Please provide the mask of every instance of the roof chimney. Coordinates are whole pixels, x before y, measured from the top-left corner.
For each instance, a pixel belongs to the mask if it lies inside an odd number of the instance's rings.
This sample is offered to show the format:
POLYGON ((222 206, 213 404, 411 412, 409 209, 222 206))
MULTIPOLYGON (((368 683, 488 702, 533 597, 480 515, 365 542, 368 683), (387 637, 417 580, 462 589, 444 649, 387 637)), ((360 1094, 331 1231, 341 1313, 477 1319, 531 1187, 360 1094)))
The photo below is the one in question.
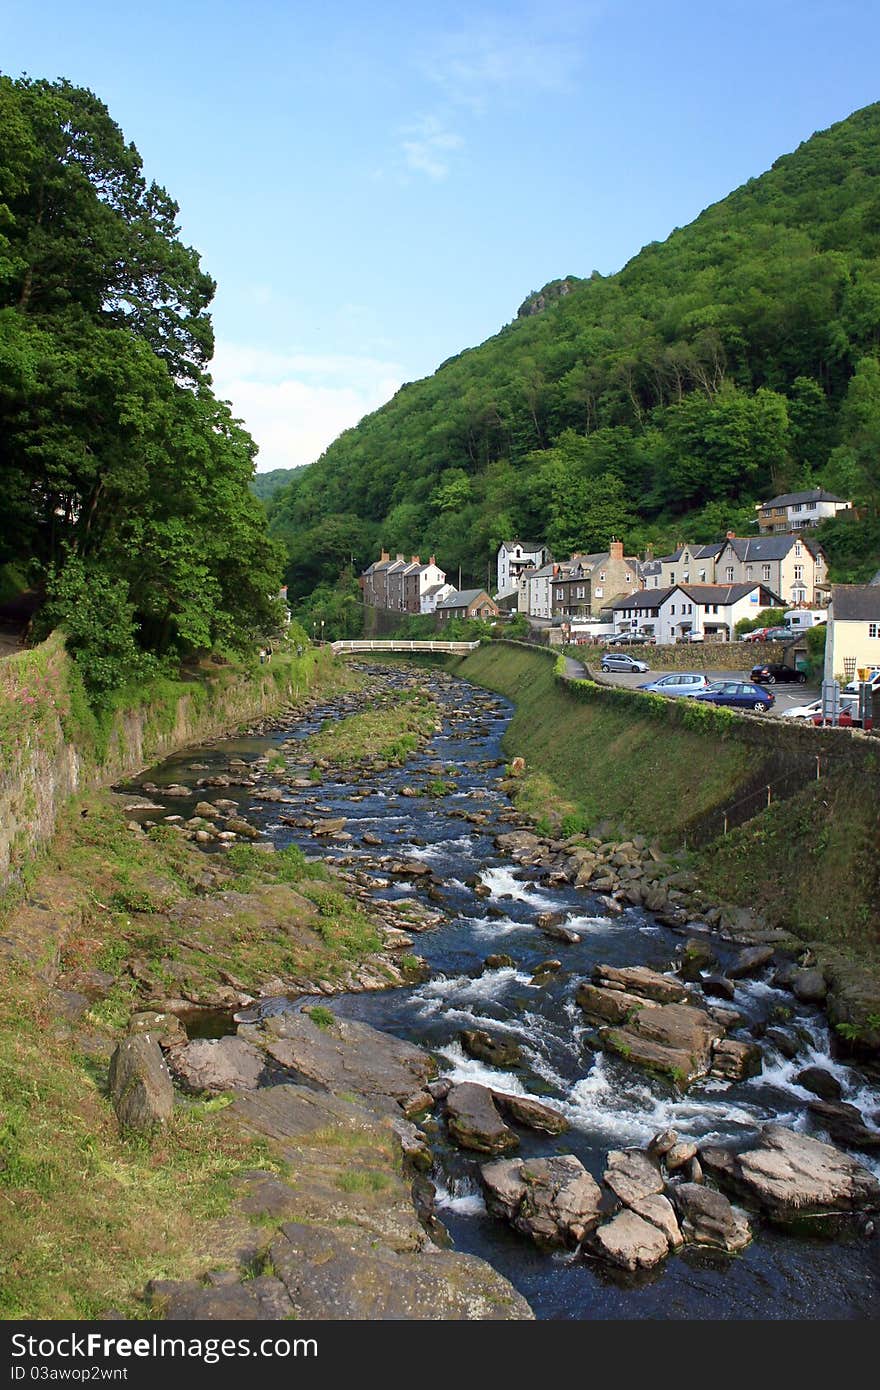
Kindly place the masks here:
POLYGON ((396 555, 396 561, 401 563, 404 559, 404 555, 399 552, 396 555))
POLYGON ((420 557, 417 555, 413 555, 411 558, 411 563, 416 564, 421 564, 420 557))
POLYGON ((383 548, 380 553, 380 563, 389 561, 390 557, 389 553, 383 548))
POLYGON ((435 555, 432 554, 429 558, 429 564, 434 565, 436 565, 436 559, 435 555))
POLYGON ((728 530, 726 533, 726 540, 730 541, 736 538, 736 532, 732 530, 728 530))
POLYGON ((610 544, 609 551, 610 558, 616 560, 623 560, 623 544, 621 540, 613 539, 610 544))

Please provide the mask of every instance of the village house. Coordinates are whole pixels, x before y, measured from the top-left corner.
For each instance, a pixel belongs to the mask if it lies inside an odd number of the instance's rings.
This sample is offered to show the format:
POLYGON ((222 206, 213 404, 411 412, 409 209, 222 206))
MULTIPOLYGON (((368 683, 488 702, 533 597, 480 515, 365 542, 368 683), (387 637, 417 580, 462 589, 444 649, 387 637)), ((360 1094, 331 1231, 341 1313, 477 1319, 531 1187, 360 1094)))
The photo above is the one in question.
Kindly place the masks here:
POLYGON ((850 502, 820 488, 780 495, 755 506, 760 534, 772 534, 785 533, 817 525, 820 521, 852 506, 850 502))
POLYGON ((462 591, 454 590, 436 605, 436 610, 442 623, 452 618, 477 619, 488 619, 497 617, 499 613, 498 605, 484 589, 471 589, 462 591))
POLYGON ((552 580, 559 570, 559 565, 553 561, 537 569, 524 571, 523 580, 526 589, 525 606, 519 611, 525 611, 528 615, 549 620, 552 615, 552 580))
POLYGON ((783 607, 809 606, 814 607, 825 606, 828 596, 827 565, 823 551, 816 541, 800 534, 768 535, 746 539, 729 534, 715 564, 715 583, 731 584, 758 582, 772 589, 781 598, 783 607))
POLYGON ((423 591, 420 597, 420 614, 434 614, 438 603, 455 591, 454 585, 445 581, 430 586, 423 591))
POLYGON ((408 563, 400 552, 392 562, 387 551, 382 550, 379 560, 365 570, 360 581, 366 605, 398 612, 417 613, 434 609, 422 610, 422 596, 430 589, 436 590, 445 584, 446 576, 437 564, 435 557, 431 556, 427 564, 422 564, 419 556, 412 556, 408 563))
POLYGON ((646 588, 666 588, 678 583, 714 584, 716 580, 716 561, 725 544, 721 541, 705 545, 694 545, 683 543, 669 555, 643 562, 642 575, 646 588))
POLYGON ((832 585, 826 630, 825 679, 846 683, 856 678, 860 670, 880 666, 880 586, 872 583, 868 585, 832 585))
POLYGON ((530 568, 539 569, 550 559, 550 551, 545 544, 514 539, 502 542, 497 553, 497 596, 502 596, 518 589, 519 580, 522 571, 530 568))
POLYGON ((637 558, 624 556, 622 542, 614 539, 606 552, 573 555, 568 561, 559 563, 551 584, 551 616, 567 620, 599 619, 603 609, 607 609, 617 597, 632 593, 641 587, 641 568, 637 558))
POLYGON ((652 637, 661 645, 695 637, 717 641, 734 641, 736 622, 755 616, 760 610, 780 606, 779 595, 759 582, 727 585, 676 585, 661 589, 648 589, 617 599, 612 605, 616 632, 636 632, 652 637))

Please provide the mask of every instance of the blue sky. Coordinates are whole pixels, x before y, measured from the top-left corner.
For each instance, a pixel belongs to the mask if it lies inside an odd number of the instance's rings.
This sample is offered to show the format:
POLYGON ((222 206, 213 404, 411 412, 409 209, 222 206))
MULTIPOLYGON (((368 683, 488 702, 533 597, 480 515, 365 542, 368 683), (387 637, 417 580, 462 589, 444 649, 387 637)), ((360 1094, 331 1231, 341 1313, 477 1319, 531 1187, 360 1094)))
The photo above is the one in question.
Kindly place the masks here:
POLYGON ((182 232, 217 281, 215 383, 260 443, 259 470, 310 462, 343 429, 388 398, 401 383, 430 373, 443 359, 490 336, 511 319, 528 292, 561 275, 615 271, 646 242, 664 237, 813 133, 880 97, 880 2, 871 0, 579 0, 511 0, 507 3, 376 0, 140 0, 3 0, 0 67, 8 75, 62 76, 96 91, 144 158, 146 171, 180 203, 182 232))

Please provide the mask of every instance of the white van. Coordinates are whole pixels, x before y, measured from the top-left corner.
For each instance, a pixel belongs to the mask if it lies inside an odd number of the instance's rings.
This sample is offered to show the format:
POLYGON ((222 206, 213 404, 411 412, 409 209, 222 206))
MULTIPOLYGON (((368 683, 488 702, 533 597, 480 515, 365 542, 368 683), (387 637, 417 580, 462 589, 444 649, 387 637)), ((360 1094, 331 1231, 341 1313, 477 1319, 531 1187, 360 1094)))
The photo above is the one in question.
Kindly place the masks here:
POLYGON ((795 609, 784 612, 784 624, 791 629, 794 634, 799 635, 815 626, 827 622, 827 610, 819 609, 795 609))

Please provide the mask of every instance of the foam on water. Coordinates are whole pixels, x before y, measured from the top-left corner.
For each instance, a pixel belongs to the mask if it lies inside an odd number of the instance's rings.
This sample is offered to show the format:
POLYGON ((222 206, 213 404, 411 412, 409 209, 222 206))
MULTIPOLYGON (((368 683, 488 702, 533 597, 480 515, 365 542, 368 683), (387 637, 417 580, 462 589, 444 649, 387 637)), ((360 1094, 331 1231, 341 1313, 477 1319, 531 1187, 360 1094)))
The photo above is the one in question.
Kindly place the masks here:
POLYGON ((560 899, 554 898, 552 894, 538 890, 530 890, 525 887, 522 881, 514 877, 513 870, 505 866, 498 866, 480 871, 480 880, 490 889, 493 899, 506 895, 517 901, 537 907, 548 909, 564 906, 560 899))

